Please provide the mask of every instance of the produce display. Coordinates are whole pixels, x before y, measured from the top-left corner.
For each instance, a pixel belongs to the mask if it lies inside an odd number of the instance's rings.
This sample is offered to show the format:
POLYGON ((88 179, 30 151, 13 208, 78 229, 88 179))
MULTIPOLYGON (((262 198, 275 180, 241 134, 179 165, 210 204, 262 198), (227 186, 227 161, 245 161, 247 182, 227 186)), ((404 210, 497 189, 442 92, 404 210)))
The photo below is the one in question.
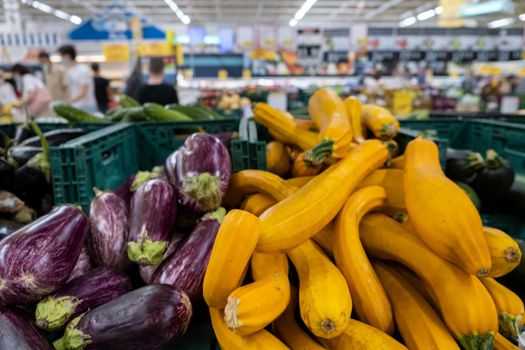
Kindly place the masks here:
MULTIPOLYGON (((254 120, 269 133, 266 170, 248 169, 233 173, 227 138, 195 131, 155 169, 134 174, 117 189, 96 189, 88 214, 73 205, 60 205, 0 241, 0 349, 53 349, 60 350, 103 349, 175 349, 195 322, 201 307, 208 311, 213 335, 222 350, 278 349, 305 350, 462 349, 466 350, 519 349, 524 323, 525 308, 519 293, 503 279, 522 269, 520 243, 501 230, 483 225, 478 208, 497 205, 514 182, 514 169, 492 149, 485 156, 466 150, 448 150, 446 172, 441 166, 437 144, 422 135, 398 147, 399 122, 387 109, 350 97, 343 99, 330 88, 320 88, 308 101, 309 120, 300 119, 262 102, 253 106, 254 120)), ((120 99, 122 118, 106 116, 105 121, 142 121, 175 122, 206 119, 202 111, 179 106, 140 105, 128 96, 120 99)), ((90 118, 60 104, 56 108, 71 122, 90 118)))

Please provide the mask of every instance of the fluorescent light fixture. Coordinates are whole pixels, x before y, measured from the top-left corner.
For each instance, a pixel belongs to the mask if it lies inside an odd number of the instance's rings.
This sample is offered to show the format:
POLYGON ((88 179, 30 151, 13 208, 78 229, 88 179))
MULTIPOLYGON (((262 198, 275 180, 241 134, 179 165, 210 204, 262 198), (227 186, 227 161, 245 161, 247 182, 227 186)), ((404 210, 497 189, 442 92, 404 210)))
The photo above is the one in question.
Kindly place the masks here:
POLYGON ((179 44, 189 44, 190 42, 190 37, 187 35, 177 35, 175 41, 179 44))
POLYGON ((460 16, 464 17, 484 15, 500 12, 509 11, 513 9, 513 5, 511 1, 507 0, 493 0, 477 3, 471 3, 464 5, 460 9, 460 16))
POLYGON ((415 16, 413 16, 405 19, 400 22, 399 21, 399 26, 402 27, 407 27, 416 23, 417 20, 415 16))
POLYGON ((190 17, 185 14, 184 13, 173 0, 164 0, 164 1, 176 15, 183 24, 187 24, 191 23, 191 21, 190 17))
POLYGON ((442 6, 439 6, 435 8, 434 11, 436 15, 438 15, 442 14, 444 10, 442 6))
POLYGON ((498 28, 506 26, 514 23, 516 19, 509 17, 508 18, 504 18, 490 22, 488 23, 488 27, 491 28, 498 28))
POLYGON ((519 19, 522 21, 525 21, 525 13, 519 15, 519 19))
POLYGON ((218 45, 220 44, 220 40, 219 36, 215 35, 206 35, 203 40, 204 44, 209 45, 218 45))
POLYGON ((306 0, 303 4, 295 14, 294 17, 290 20, 289 25, 292 27, 296 26, 298 22, 302 19, 318 0, 306 0))
POLYGON ((52 14, 58 18, 65 20, 77 25, 82 23, 82 19, 78 16, 67 13, 61 10, 56 9, 42 2, 34 0, 21 0, 22 3, 28 5, 45 13, 52 14))
POLYGON ((430 9, 430 10, 425 11, 418 14, 417 16, 417 20, 422 21, 424 21, 431 18, 435 16, 436 14, 434 9, 430 9))

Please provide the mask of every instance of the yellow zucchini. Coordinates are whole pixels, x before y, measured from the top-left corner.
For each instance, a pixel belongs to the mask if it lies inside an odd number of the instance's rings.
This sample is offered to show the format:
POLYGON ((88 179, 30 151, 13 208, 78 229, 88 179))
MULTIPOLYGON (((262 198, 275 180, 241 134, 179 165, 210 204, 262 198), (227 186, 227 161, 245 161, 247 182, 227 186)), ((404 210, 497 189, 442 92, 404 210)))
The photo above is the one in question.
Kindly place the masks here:
POLYGON ((510 272, 520 264, 522 254, 518 244, 514 239, 499 229, 488 227, 484 227, 483 232, 490 251, 492 263, 492 267, 487 277, 500 277, 510 272))
POLYGON ((336 264, 343 274, 347 282, 354 302, 356 314, 360 320, 386 333, 393 334, 394 330, 394 325, 390 302, 361 244, 359 236, 359 222, 365 214, 383 205, 386 201, 386 195, 384 189, 378 186, 369 186, 361 189, 350 196, 338 215, 335 226, 333 247, 336 264))
POLYGON ((274 198, 266 194, 260 193, 256 193, 251 195, 250 195, 245 199, 241 205, 241 209, 249 212, 257 216, 259 216, 266 210, 270 207, 276 204, 278 202, 274 198))
POLYGON ((284 144, 280 142, 276 141, 272 141, 266 144, 266 152, 267 170, 280 176, 283 176, 287 174, 290 168, 290 163, 284 144))
POLYGON ((391 113, 388 109, 380 106, 368 104, 364 104, 362 107, 362 115, 366 125, 369 130, 374 134, 376 138, 383 140, 389 140, 394 138, 399 132, 400 127, 399 122, 391 113))
POLYGON ((402 155, 392 159, 388 162, 388 166, 389 168, 398 169, 404 169, 405 162, 405 158, 404 155, 402 155))
POLYGON ((352 149, 347 156, 333 165, 317 176, 296 192, 270 208, 261 215, 261 236, 258 243, 257 249, 261 251, 285 251, 306 241, 328 224, 336 215, 355 186, 366 176, 385 162, 388 153, 385 146, 376 140, 370 140, 352 149))
POLYGON ((323 165, 321 164, 313 164, 309 161, 305 160, 306 152, 302 152, 294 161, 292 165, 291 174, 293 177, 306 176, 313 176, 318 174, 321 170, 323 165))
POLYGON ((208 305, 217 308, 223 308, 226 304, 229 294, 239 286, 242 281, 243 275, 246 269, 259 237, 260 229, 260 223, 259 218, 247 212, 240 210, 232 210, 225 216, 217 234, 212 250, 203 283, 203 297, 208 305))
POLYGON ((512 343, 500 334, 498 332, 495 336, 494 345, 494 349, 497 350, 520 350, 520 348, 512 343))
POLYGON ((362 122, 363 124, 362 115, 362 108, 361 103, 357 97, 351 96, 345 99, 344 101, 347 113, 353 133, 353 138, 356 143, 362 143, 365 139, 362 128, 362 122))
POLYGON ((333 258, 334 254, 333 250, 334 234, 334 225, 332 221, 320 231, 313 236, 312 238, 323 250, 327 255, 333 258))
POLYGON ((402 170, 398 169, 377 169, 360 182, 355 191, 367 186, 379 186, 383 187, 386 193, 387 199, 386 206, 397 212, 406 211, 406 206, 404 197, 403 178, 404 175, 402 170))
POLYGON ((476 276, 470 275, 454 265, 441 258, 430 250, 417 236, 409 232, 400 224, 394 220, 382 214, 369 214, 361 221, 360 230, 361 240, 369 256, 381 259, 393 260, 403 264, 413 271, 423 280, 449 329, 465 350, 484 349, 491 349, 493 342, 493 338, 498 328, 498 317, 495 305, 490 295, 476 276))
POLYGON ((283 253, 266 253, 254 252, 251 259, 251 268, 252 278, 256 281, 278 274, 285 276, 288 276, 289 266, 287 255, 283 253))
POLYGON ((297 271, 299 278, 299 301, 301 318, 313 334, 322 338, 331 338, 336 337, 343 332, 350 318, 352 307, 352 302, 349 290, 343 275, 314 242, 308 240, 297 247, 292 249, 287 252, 297 271))

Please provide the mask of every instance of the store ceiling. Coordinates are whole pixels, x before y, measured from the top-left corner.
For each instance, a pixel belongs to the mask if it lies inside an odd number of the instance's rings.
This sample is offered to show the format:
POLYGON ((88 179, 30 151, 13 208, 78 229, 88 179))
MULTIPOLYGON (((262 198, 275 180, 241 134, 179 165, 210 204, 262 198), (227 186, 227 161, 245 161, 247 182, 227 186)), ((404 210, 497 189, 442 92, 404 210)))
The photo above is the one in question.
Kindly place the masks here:
MULTIPOLYGON (((430 8, 434 8, 439 4, 439 0, 318 0, 298 25, 347 25, 351 23, 366 23, 372 26, 397 26, 401 19, 410 16, 411 11, 416 14, 430 8)), ((173 0, 183 12, 191 18, 193 24, 239 24, 270 23, 287 24, 304 2, 304 0, 173 0)), ((124 2, 146 16, 154 23, 181 23, 163 0, 130 0, 124 2)), ((41 2, 70 14, 79 16, 84 19, 89 18, 93 13, 107 5, 111 1, 103 0, 41 0, 41 2)), ((52 15, 40 11, 25 4, 20 4, 23 19, 28 19, 36 21, 48 21, 53 20, 52 15)), ((485 27, 489 21, 510 16, 500 13, 475 18, 480 26, 485 27)), ((525 0, 514 0, 516 8, 514 16, 525 12, 525 0)), ((423 22, 418 22, 418 25, 435 26, 437 21, 435 17, 423 22)), ((518 21, 515 26, 524 25, 518 21)))

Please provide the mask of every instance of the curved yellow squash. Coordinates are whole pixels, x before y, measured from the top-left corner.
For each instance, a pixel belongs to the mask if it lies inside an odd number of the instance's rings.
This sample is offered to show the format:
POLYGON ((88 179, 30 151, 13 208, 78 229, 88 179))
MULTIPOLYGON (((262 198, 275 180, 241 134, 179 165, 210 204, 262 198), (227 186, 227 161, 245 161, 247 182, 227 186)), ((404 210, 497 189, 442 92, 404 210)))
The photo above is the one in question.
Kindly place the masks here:
POLYGON ((518 244, 514 239, 499 229, 488 227, 484 227, 483 232, 491 254, 492 266, 491 270, 487 277, 500 277, 510 272, 520 264, 522 254, 518 244))
POLYGON ((261 236, 257 246, 259 251, 285 251, 306 241, 328 224, 336 215, 353 189, 364 177, 384 163, 388 154, 386 147, 377 140, 370 140, 352 149, 348 155, 315 177, 295 193, 270 208, 261 215, 261 236))
POLYGON ((260 223, 259 218, 247 212, 240 210, 232 210, 225 216, 217 234, 212 250, 203 283, 203 296, 208 306, 219 308, 223 308, 226 304, 229 294, 240 285, 251 256, 254 250, 259 237, 260 229, 260 223))
POLYGON ((269 332, 265 330, 262 330, 250 336, 241 336, 235 333, 228 328, 224 320, 224 313, 218 309, 210 307, 209 310, 213 329, 218 342, 222 350, 290 350, 287 346, 269 332))
POLYGON ((323 250, 327 255, 333 258, 334 254, 333 249, 334 235, 334 225, 332 221, 320 231, 313 236, 312 238, 323 250))
POLYGON ((482 224, 480 216, 473 203, 462 189, 444 175, 440 165, 437 145, 432 141, 421 138, 417 138, 409 143, 405 152, 404 185, 405 200, 411 223, 422 241, 439 256, 458 266, 468 273, 483 276, 489 273, 491 266, 490 252, 482 231, 482 224))
POLYGON ((348 96, 344 101, 347 113, 353 133, 353 138, 356 143, 362 143, 365 139, 363 132, 362 122, 362 107, 361 103, 358 98, 353 96, 348 96))
POLYGON ((347 327, 341 335, 335 338, 322 340, 322 343, 326 345, 329 350, 351 350, 355 349, 364 350, 408 350, 405 346, 398 342, 387 334, 373 327, 359 321, 350 319, 347 327))
POLYGON ((368 254, 376 258, 396 261, 408 267, 424 281, 447 326, 454 336, 461 343, 465 350, 484 349, 490 349, 493 343, 493 337, 498 328, 498 317, 496 308, 490 295, 477 277, 468 274, 459 268, 436 255, 415 235, 409 232, 400 224, 394 220, 382 214, 369 214, 361 221, 360 230, 361 240, 368 254))
POLYGON ((494 349, 497 350, 520 350, 520 348, 512 343, 500 334, 498 332, 495 336, 494 345, 494 349))
POLYGON ((284 276, 288 276, 289 266, 288 259, 285 253, 266 253, 254 252, 251 259, 251 269, 252 277, 255 281, 263 279, 267 277, 272 276, 279 274, 284 276))
POLYGON ((364 104, 362 107, 362 115, 366 125, 368 129, 370 129, 376 138, 383 140, 388 140, 394 138, 398 134, 400 127, 398 120, 393 116, 389 110, 383 107, 375 105, 368 104, 364 104))
POLYGON ((253 214, 259 216, 266 210, 270 207, 276 204, 278 202, 274 198, 266 194, 260 193, 254 193, 256 194, 249 195, 242 203, 240 208, 253 214))
POLYGON ((278 318, 288 305, 290 298, 290 285, 287 276, 279 274, 267 277, 249 284, 239 287, 230 294, 224 310, 225 317, 225 321, 229 329, 240 335, 246 336, 257 332, 261 330, 278 318))
POLYGON ((332 338, 341 334, 346 327, 352 311, 352 302, 349 290, 343 275, 321 250, 317 245, 310 240, 287 252, 294 265, 299 276, 299 299, 301 318, 314 335, 324 338, 332 338))
POLYGON ((507 337, 517 338, 523 326, 523 322, 522 315, 525 311, 523 302, 519 296, 492 278, 479 278, 492 297, 498 311, 499 321, 499 330, 501 334, 507 337))
POLYGON ((400 212, 406 210, 406 205, 404 196, 403 181, 403 171, 399 169, 377 169, 360 182, 356 188, 356 190, 369 186, 379 186, 383 187, 386 193, 386 205, 396 211, 396 210, 400 212))
POLYGON ((439 316, 432 307, 416 289, 411 286, 395 268, 387 264, 376 261, 373 265, 390 299, 397 327, 404 341, 409 349, 446 350, 461 350, 439 316))
POLYGON ((360 320, 390 334, 394 333, 394 325, 390 302, 361 244, 359 236, 359 223, 363 216, 372 210, 383 205, 386 201, 385 189, 378 186, 370 186, 361 189, 350 196, 337 217, 334 233, 334 241, 333 245, 335 261, 347 281, 354 303, 356 314, 360 320))
POLYGON ((280 176, 286 175, 290 168, 290 161, 283 143, 276 141, 272 141, 266 144, 266 152, 267 170, 280 176))

